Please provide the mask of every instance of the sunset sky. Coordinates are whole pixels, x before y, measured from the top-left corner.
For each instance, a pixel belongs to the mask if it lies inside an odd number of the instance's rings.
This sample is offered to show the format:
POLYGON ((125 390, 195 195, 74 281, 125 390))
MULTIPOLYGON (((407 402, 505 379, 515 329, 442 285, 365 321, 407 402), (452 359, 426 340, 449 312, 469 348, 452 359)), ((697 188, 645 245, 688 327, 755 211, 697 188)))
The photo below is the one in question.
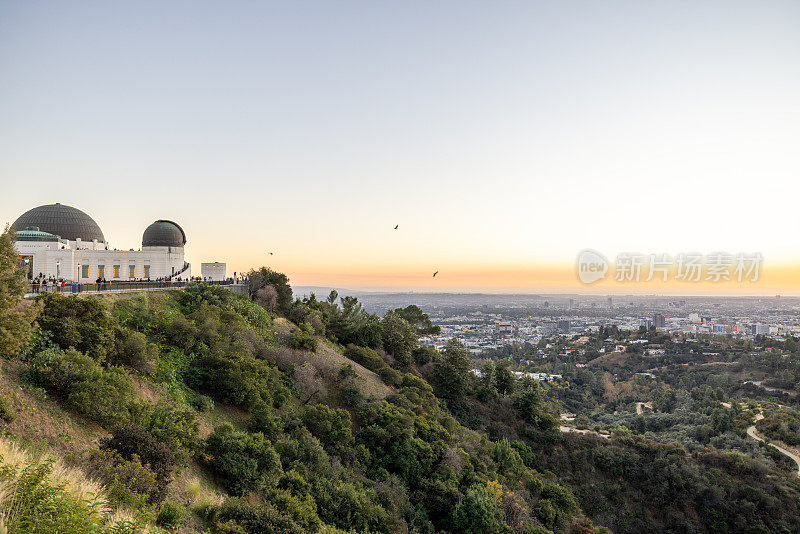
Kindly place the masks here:
POLYGON ((800 2, 783 2, 165 2, 0 2, 0 215, 8 223, 33 206, 58 202, 75 206, 94 217, 114 247, 139 247, 144 228, 157 218, 175 219, 186 231, 188 261, 226 261, 230 273, 265 264, 287 273, 294 284, 424 291, 641 291, 649 293, 800 294, 800 2), (589 247, 612 259, 620 253, 762 253, 763 275, 757 284, 579 284, 575 269, 576 255, 589 247))

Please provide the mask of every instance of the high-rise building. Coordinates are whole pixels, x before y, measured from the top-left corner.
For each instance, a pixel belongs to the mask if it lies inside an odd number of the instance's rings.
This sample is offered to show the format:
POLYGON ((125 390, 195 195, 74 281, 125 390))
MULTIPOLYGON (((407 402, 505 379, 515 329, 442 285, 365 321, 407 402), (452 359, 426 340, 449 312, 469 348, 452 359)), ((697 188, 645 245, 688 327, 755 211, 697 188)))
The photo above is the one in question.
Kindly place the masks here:
POLYGON ((653 317, 653 326, 656 328, 664 328, 666 324, 665 316, 664 315, 660 313, 656 313, 653 317))

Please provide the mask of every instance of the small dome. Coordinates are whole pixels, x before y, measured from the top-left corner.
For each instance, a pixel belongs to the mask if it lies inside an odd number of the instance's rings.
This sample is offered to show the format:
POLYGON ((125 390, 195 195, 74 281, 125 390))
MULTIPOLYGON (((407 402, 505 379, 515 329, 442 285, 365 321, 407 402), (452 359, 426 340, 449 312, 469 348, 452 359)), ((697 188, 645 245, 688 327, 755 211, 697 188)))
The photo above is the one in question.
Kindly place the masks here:
POLYGON ((71 241, 79 239, 86 241, 96 240, 100 242, 105 242, 103 233, 95 221, 87 214, 73 207, 58 203, 36 207, 26 212, 17 219, 12 226, 16 231, 23 231, 28 228, 37 228, 42 232, 52 234, 71 241))
POLYGON ((177 224, 171 221, 165 220, 158 220, 148 226, 143 235, 142 242, 143 247, 167 246, 172 247, 181 247, 185 245, 186 239, 183 229, 177 224))
POLYGON ((15 231, 16 237, 15 236, 16 241, 25 241, 48 242, 57 242, 60 240, 59 236, 51 234, 47 232, 43 232, 37 227, 27 227, 23 230, 15 231))

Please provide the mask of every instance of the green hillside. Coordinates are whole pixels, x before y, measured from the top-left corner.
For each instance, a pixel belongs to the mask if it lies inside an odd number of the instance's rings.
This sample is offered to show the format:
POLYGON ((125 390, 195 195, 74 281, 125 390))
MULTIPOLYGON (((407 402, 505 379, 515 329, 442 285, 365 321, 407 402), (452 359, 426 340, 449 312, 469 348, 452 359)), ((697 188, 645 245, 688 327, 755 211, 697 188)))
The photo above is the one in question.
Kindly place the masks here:
POLYGON ((164 530, 213 533, 392 532, 508 533, 617 531, 622 532, 800 532, 799 482, 746 456, 711 451, 689 454, 679 445, 656 444, 641 438, 562 434, 555 419, 556 405, 533 380, 514 383, 501 373, 479 380, 473 376, 469 353, 455 341, 440 352, 418 347, 417 335, 435 328, 417 307, 399 309, 380 317, 366 313, 352 297, 293 300, 286 277, 264 268, 250 273, 247 299, 222 287, 194 284, 180 291, 98 296, 41 295, 34 301, 24 301, 7 233, 0 244, 0 349, 2 353, 0 376, 0 532, 135 532, 164 530))

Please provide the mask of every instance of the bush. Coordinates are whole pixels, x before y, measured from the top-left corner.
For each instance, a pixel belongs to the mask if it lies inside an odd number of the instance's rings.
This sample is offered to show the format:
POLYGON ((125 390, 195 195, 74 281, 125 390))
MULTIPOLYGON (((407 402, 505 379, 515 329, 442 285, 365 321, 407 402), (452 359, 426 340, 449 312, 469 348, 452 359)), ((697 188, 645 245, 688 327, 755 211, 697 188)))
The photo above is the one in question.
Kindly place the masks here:
POLYGON ((114 450, 95 448, 85 452, 81 460, 81 466, 87 476, 100 482, 106 487, 109 498, 112 504, 123 506, 133 510, 142 510, 146 508, 147 503, 155 502, 158 498, 158 485, 155 473, 147 466, 142 464, 138 455, 133 454, 130 459, 123 458, 121 454, 114 450))
POLYGON ((159 526, 170 529, 177 529, 184 523, 186 512, 184 507, 172 501, 167 501, 162 504, 157 517, 156 522, 159 526))
POLYGON ((163 496, 167 486, 172 478, 172 472, 174 465, 174 456, 171 450, 165 445, 161 443, 146 429, 136 425, 124 424, 114 428, 112 436, 103 443, 102 448, 116 450, 124 459, 131 460, 135 455, 139 458, 142 464, 147 465, 155 473, 157 484, 156 500, 160 500, 163 496))
POLYGON ((169 447, 173 454, 177 454, 182 450, 191 451, 195 449, 199 425, 192 411, 187 408, 174 406, 169 404, 161 403, 154 408, 148 427, 150 431, 155 438, 169 447))
POLYGON ((400 384, 402 379, 402 374, 387 365, 383 368, 379 370, 377 374, 386 385, 392 386, 396 386, 400 384))
POLYGON ((0 474, 4 480, 7 491, 0 495, 1 525, 3 532, 15 533, 46 533, 81 534, 89 532, 104 534, 121 534, 125 532, 137 532, 139 528, 127 521, 106 522, 106 511, 100 499, 87 500, 81 498, 68 488, 66 482, 57 483, 53 481, 53 461, 48 461, 40 464, 28 463, 21 466, 19 471, 10 466, 0 466, 0 474))
POLYGON ((212 515, 212 519, 224 525, 228 532, 242 532, 234 529, 236 524, 245 530, 242 531, 251 534, 273 533, 288 534, 304 534, 308 532, 287 515, 277 510, 274 505, 268 503, 258 506, 252 504, 241 498, 227 499, 212 515))
POLYGON ((264 438, 263 434, 258 433, 252 434, 235 430, 231 424, 224 424, 217 427, 207 439, 205 449, 209 459, 208 463, 218 474, 223 485, 233 494, 238 496, 254 491, 262 490, 277 479, 281 471, 280 458, 271 445, 264 438))
POLYGON ((130 378, 124 370, 116 367, 103 368, 96 361, 74 349, 69 349, 65 352, 47 350, 37 354, 31 366, 32 376, 36 382, 66 399, 71 407, 104 425, 129 421, 142 407, 135 402, 133 385, 130 378))
POLYGON ((300 411, 300 418, 306 427, 326 448, 341 453, 353 443, 353 436, 351 430, 351 421, 350 414, 344 409, 333 409, 323 404, 306 406, 300 411))
POLYGON ((413 352, 413 358, 418 367, 434 361, 438 357, 438 353, 435 348, 423 347, 417 347, 413 352))
POLYGON ((339 393, 343 404, 351 408, 359 408, 362 404, 364 400, 364 396, 359 388, 354 381, 348 379, 341 387, 339 393))
POLYGON ((198 394, 191 396, 189 401, 191 406, 201 413, 209 412, 214 409, 214 401, 209 396, 201 394, 198 394))
POLYGON ((113 362, 121 365, 125 365, 134 369, 142 370, 146 363, 155 359, 158 355, 158 348, 156 344, 148 343, 146 336, 139 332, 129 330, 119 329, 116 336, 116 349, 111 358, 113 362))
POLYGON ((315 351, 317 348, 317 339, 311 334, 299 329, 296 329, 291 332, 289 339, 289 344, 293 349, 315 351))
POLYGON ((13 422, 16 417, 16 415, 10 405, 10 404, 6 398, 0 395, 0 419, 8 423, 13 422))
POLYGON ((63 350, 74 348, 96 359, 101 360, 114 351, 116 338, 115 333, 116 322, 103 302, 96 298, 74 298, 53 293, 45 293, 36 298, 43 303, 43 309, 38 319, 38 323, 42 329, 51 332, 53 341, 63 350))
POLYGON ((275 411, 271 406, 264 403, 260 403, 253 409, 250 421, 248 427, 251 432, 261 432, 269 441, 274 441, 283 429, 283 424, 280 418, 276 415, 275 411))
POLYGON ((344 352, 344 356, 352 360, 366 368, 376 373, 382 369, 388 367, 386 363, 374 350, 364 347, 359 346, 352 344, 348 344, 344 352))
POLYGON ((192 367, 187 374, 187 381, 192 387, 206 391, 220 401, 248 408, 261 402, 278 405, 290 396, 278 370, 265 361, 254 358, 245 351, 234 347, 220 346, 209 354, 196 358, 192 363, 192 367))

